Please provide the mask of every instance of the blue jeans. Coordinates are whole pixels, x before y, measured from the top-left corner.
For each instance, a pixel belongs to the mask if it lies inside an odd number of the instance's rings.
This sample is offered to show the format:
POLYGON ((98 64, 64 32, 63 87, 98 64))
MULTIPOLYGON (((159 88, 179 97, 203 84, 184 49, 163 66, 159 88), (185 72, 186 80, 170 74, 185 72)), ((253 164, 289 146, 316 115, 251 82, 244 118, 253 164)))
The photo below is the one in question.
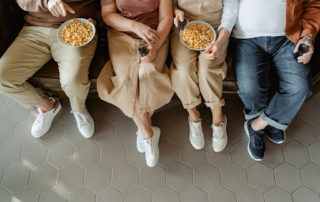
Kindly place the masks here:
POLYGON ((239 89, 238 93, 245 106, 244 114, 247 120, 255 118, 259 116, 270 125, 281 130, 285 130, 295 117, 305 100, 312 94, 311 88, 310 65, 298 63, 293 54, 295 44, 284 36, 279 37, 261 37, 246 39, 232 39, 232 48, 234 59, 235 69, 237 77, 237 82, 239 89), (278 92, 270 99, 269 94, 270 80, 269 82, 271 68, 274 68, 277 76, 275 80, 279 84, 278 92))

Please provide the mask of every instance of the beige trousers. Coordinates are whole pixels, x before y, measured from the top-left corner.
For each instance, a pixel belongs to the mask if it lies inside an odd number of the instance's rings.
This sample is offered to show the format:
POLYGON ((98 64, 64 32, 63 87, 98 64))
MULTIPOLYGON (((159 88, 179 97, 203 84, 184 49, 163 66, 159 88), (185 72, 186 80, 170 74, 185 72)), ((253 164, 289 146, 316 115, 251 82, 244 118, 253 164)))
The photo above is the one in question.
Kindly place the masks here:
MULTIPOLYGON (((228 42, 225 43, 220 51, 220 57, 214 60, 207 60, 203 51, 200 52, 191 50, 185 47, 180 41, 178 29, 174 28, 171 34, 171 53, 173 61, 170 69, 171 73, 171 82, 176 93, 181 100, 184 108, 191 108, 195 107, 201 103, 201 95, 203 96, 206 106, 212 108, 224 106, 224 101, 222 97, 223 81, 226 76, 227 66, 225 60, 227 52, 228 42)), ((200 1, 186 0, 179 0, 179 7, 186 10, 186 18, 189 20, 203 20, 213 25, 216 30, 219 25, 222 12, 222 0, 216 0, 211 1, 207 0, 200 1)))
POLYGON ((167 40, 158 51, 156 59, 150 63, 145 63, 140 60, 140 55, 138 51, 139 44, 139 40, 128 35, 110 28, 108 31, 108 40, 110 60, 106 64, 103 69, 98 78, 97 87, 100 98, 105 101, 113 104, 121 109, 128 117, 133 117, 134 111, 134 106, 137 93, 138 95, 139 113, 151 112, 170 102, 174 92, 173 91, 171 84, 168 70, 165 64, 167 56, 169 43, 167 40))
POLYGON ((53 28, 49 28, 32 26, 25 26, 21 31, 15 40, 0 59, 0 92, 7 95, 26 108, 30 108, 40 103, 40 101, 45 97, 26 81, 46 63, 53 58, 57 62, 59 70, 61 87, 69 98, 70 100, 72 111, 80 111, 84 108, 87 95, 89 90, 90 82, 88 78, 88 72, 92 58, 93 58, 97 41, 97 37, 89 44, 83 47, 77 48, 67 47, 60 44, 57 40, 57 29, 53 28))

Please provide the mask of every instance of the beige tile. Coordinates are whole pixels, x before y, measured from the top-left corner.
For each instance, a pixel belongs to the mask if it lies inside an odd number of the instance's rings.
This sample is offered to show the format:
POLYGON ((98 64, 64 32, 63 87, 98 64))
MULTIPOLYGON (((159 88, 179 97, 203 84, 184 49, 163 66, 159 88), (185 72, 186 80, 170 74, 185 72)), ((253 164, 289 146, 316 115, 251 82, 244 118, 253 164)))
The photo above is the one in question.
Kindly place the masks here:
POLYGON ((241 124, 241 123, 243 124, 245 120, 244 121, 244 116, 243 111, 244 107, 242 103, 243 102, 237 101, 228 101, 227 99, 225 106, 223 108, 229 120, 232 120, 241 124))
POLYGON ((230 147, 227 146, 223 151, 218 153, 213 150, 212 146, 210 146, 205 148, 205 153, 207 162, 208 162, 214 166, 219 168, 225 165, 230 163, 231 161, 231 151, 230 147))
POLYGON ((23 107, 16 103, 14 103, 9 106, 8 107, 7 113, 5 117, 5 119, 13 123, 17 124, 23 121, 28 118, 30 114, 30 110, 26 109, 23 108, 23 107))
POLYGON ((141 168, 140 167, 139 176, 139 184, 143 186, 145 189, 151 191, 149 192, 155 191, 159 189, 165 185, 165 169, 158 166, 156 166, 152 168, 147 167, 141 168))
POLYGON ((319 165, 320 165, 320 140, 316 140, 314 143, 309 146, 309 150, 311 158, 311 160, 319 165))
POLYGON ((179 152, 180 156, 180 161, 186 165, 192 168, 193 168, 205 162, 205 160, 206 162, 204 149, 200 150, 195 150, 191 145, 188 144, 180 146, 179 152))
POLYGON ((219 187, 221 186, 219 169, 218 169, 214 167, 208 163, 205 163, 198 166, 194 169, 194 185, 198 187, 206 192, 210 194, 213 194, 213 191, 219 187))
POLYGON ((41 194, 40 197, 40 201, 38 202, 67 202, 67 198, 64 196, 59 195, 59 193, 57 193, 53 190, 50 190, 46 192, 41 194))
POLYGON ((49 146, 53 145, 62 140, 63 137, 65 133, 65 125, 58 122, 54 121, 48 133, 39 139, 42 141, 42 142, 49 146))
POLYGON ((166 126, 173 122, 178 120, 179 107, 173 105, 165 109, 164 109, 159 112, 154 113, 153 117, 152 118, 152 123, 156 125, 160 124, 161 125, 166 126))
POLYGON ((22 189, 28 184, 28 180, 30 175, 30 169, 24 166, 23 164, 19 163, 18 163, 7 168, 4 172, 1 185, 2 184, 5 187, 12 192, 16 192, 22 189))
POLYGON ((64 190, 64 191, 69 193, 78 191, 83 188, 84 184, 84 169, 79 166, 76 164, 72 164, 68 166, 60 170, 59 169, 59 173, 57 183, 57 187, 60 189, 64 190))
POLYGON ((179 195, 178 193, 172 190, 168 187, 164 187, 152 193, 152 202, 165 202, 163 201, 170 202, 180 202, 179 195))
POLYGON ((126 121, 130 119, 129 118, 123 114, 121 110, 113 105, 111 104, 106 103, 105 110, 105 119, 117 125, 118 124, 126 121))
POLYGON ((300 187, 299 189, 292 194, 294 202, 319 202, 320 200, 319 194, 316 193, 304 187, 300 187))
POLYGON ((138 178, 139 176, 137 168, 129 164, 125 164, 117 168, 114 168, 113 171, 112 185, 120 190, 124 192, 131 190, 138 186, 138 178))
POLYGON ((230 163, 221 167, 220 172, 221 170, 221 181, 223 185, 235 193, 247 185, 247 175, 245 169, 239 166, 234 163, 230 163))
POLYGON ((59 122, 69 126, 75 124, 75 120, 74 116, 71 112, 71 110, 70 103, 68 99, 59 100, 59 103, 60 101, 62 107, 60 112, 57 115, 55 119, 55 120, 59 121, 59 122))
POLYGON ((238 122, 234 121, 231 119, 229 119, 227 125, 228 143, 228 145, 233 145, 237 142, 241 140, 247 140, 247 136, 246 135, 243 127, 243 123, 242 122, 238 122))
POLYGON ((57 177, 57 169, 48 163, 45 163, 40 166, 35 168, 32 170, 30 178, 29 183, 33 188, 39 192, 44 192, 55 185, 56 185, 57 177))
POLYGON ((185 121, 175 121, 177 122, 172 122, 171 124, 167 126, 166 131, 166 140, 168 140, 168 141, 178 145, 180 146, 186 144, 190 144, 189 141, 189 127, 187 122, 185 121))
POLYGON ((62 168, 72 163, 73 160, 75 147, 69 143, 67 143, 67 142, 63 140, 55 144, 49 148, 48 161, 54 165, 59 168, 62 168))
POLYGON ((76 145, 75 152, 75 161, 77 162, 84 167, 88 167, 88 166, 93 164, 99 161, 100 160, 101 146, 94 143, 89 140, 79 143, 80 144, 76 145))
POLYGON ((1 103, 0 104, 0 119, 1 119, 5 116, 7 108, 7 106, 5 104, 1 103))
MULTIPOLYGON (((146 166, 145 154, 144 153, 140 153, 137 151, 136 144, 132 145, 129 145, 127 148, 127 162, 133 165, 137 168, 142 168, 146 166)), ((160 157, 162 155, 161 151, 160 153, 160 157)))
POLYGON ((109 168, 99 163, 97 164, 92 165, 86 169, 85 180, 85 184, 92 190, 96 193, 97 193, 106 188, 111 184, 112 170, 109 168))
POLYGON ((273 187, 273 188, 268 191, 264 194, 265 196, 265 202, 274 202, 278 201, 285 202, 292 202, 292 196, 286 191, 276 186, 273 187))
POLYGON ((261 192, 265 192, 273 186, 275 185, 275 181, 274 177, 273 170, 260 163, 255 163, 254 165, 250 166, 247 170, 248 179, 248 183, 261 192))
POLYGON ((16 193, 12 196, 12 202, 38 202, 39 200, 40 195, 36 191, 29 187, 26 187, 26 188, 16 193))
POLYGON ((3 94, 0 94, 0 103, 4 104, 4 105, 8 106, 14 103, 15 103, 15 101, 9 97, 3 94))
POLYGON ((238 202, 264 202, 263 194, 254 189, 249 186, 246 187, 242 188, 237 194, 237 196, 238 202))
POLYGON ((2 178, 4 170, 4 168, 3 170, 0 166, 0 183, 2 178))
POLYGON ((120 140, 123 143, 128 145, 132 144, 131 145, 135 144, 136 139, 136 135, 137 127, 132 120, 128 120, 126 121, 121 123, 116 126, 115 130, 116 138, 120 140))
POLYGON ((78 144, 84 141, 86 141, 86 139, 82 136, 77 127, 76 123, 74 123, 70 124, 67 128, 66 126, 66 130, 63 138, 65 141, 74 145, 78 144))
POLYGON ((21 160, 23 164, 27 166, 31 169, 41 164, 46 160, 48 152, 48 147, 41 143, 42 142, 37 141, 25 147, 22 153, 22 155, 21 160))
POLYGON ((317 138, 317 132, 315 126, 308 122, 303 119, 300 118, 300 119, 291 125, 289 129, 287 130, 287 134, 292 137, 296 140, 306 145, 308 145, 314 142, 317 138))
POLYGON ((301 173, 303 182, 304 185, 310 188, 315 192, 320 193, 320 165, 314 164, 315 163, 311 163, 305 166, 305 167, 301 169, 301 173))
POLYGON ((0 120, 0 127, 1 131, 0 136, 0 144, 4 143, 10 140, 13 136, 13 134, 14 124, 6 120, 0 120))
POLYGON ((310 121, 315 124, 319 124, 320 122, 320 105, 317 105, 319 104, 313 102, 312 100, 308 100, 302 107, 299 114, 300 115, 310 121))
POLYGON ((117 113, 111 113, 106 110, 107 103, 99 99, 88 99, 87 102, 87 108, 90 113, 92 116, 95 122, 99 122, 104 120, 105 119, 109 116, 115 115, 117 113))
POLYGON ((253 164, 254 162, 248 153, 247 147, 248 143, 248 140, 242 140, 236 143, 237 144, 232 145, 231 150, 231 152, 232 160, 239 165, 246 168, 253 164))
POLYGON ((300 174, 298 169, 294 167, 287 163, 283 163, 274 170, 275 180, 276 180, 276 184, 282 188, 290 192, 292 192, 302 185, 302 182, 300 174))
POLYGON ((101 161, 106 165, 112 167, 116 167, 125 164, 126 160, 126 147, 122 144, 114 140, 109 140, 111 141, 105 142, 102 146, 102 150, 101 161))
POLYGON ((124 202, 151 202, 152 199, 151 194, 142 188, 140 187, 136 187, 138 188, 128 191, 124 196, 124 202))
POLYGON ((274 168, 281 164, 284 160, 282 148, 282 146, 269 142, 271 141, 266 141, 266 148, 263 160, 264 161, 260 162, 267 166, 271 168, 274 168))
POLYGON ((74 193, 70 193, 69 195, 69 199, 68 202, 94 202, 95 200, 95 194, 93 192, 86 188, 84 188, 79 191, 74 193))
POLYGON ((212 202, 236 202, 237 200, 235 194, 222 186, 219 186, 212 190, 212 194, 209 194, 209 201, 212 202))
POLYGON ((319 92, 315 94, 314 94, 312 98, 311 99, 312 101, 318 104, 320 104, 320 93, 319 92))
POLYGON ((123 194, 119 191, 111 187, 107 188, 109 189, 103 190, 104 191, 98 193, 96 197, 96 201, 99 202, 123 202, 124 198, 123 194))
POLYGON ((33 124, 34 120, 34 119, 29 118, 24 121, 18 124, 14 127, 13 138, 16 142, 22 145, 27 145, 31 143, 36 141, 36 139, 32 137, 31 132, 31 128, 33 124))
POLYGON ((177 163, 167 167, 166 174, 166 181, 168 186, 174 190, 181 193, 182 192, 192 185, 192 180, 193 176, 192 173, 192 169, 189 168, 180 163, 177 163))
POLYGON ((167 167, 171 165, 179 162, 179 149, 178 145, 171 143, 165 140, 164 141, 160 141, 159 146, 160 153, 159 160, 159 164, 163 166, 167 167))
POLYGON ((14 141, 11 140, 11 141, 5 143, 0 146, 0 166, 4 168, 5 168, 18 162, 20 158, 22 147, 14 141))
POLYGON ((11 195, 6 189, 1 186, 0 187, 0 196, 1 202, 10 202, 11 200, 11 195))
POLYGON ((102 145, 107 143, 111 140, 115 138, 115 129, 114 125, 106 121, 101 121, 103 122, 96 123, 95 126, 95 131, 94 136, 90 139, 93 141, 98 144, 102 146, 102 145))
POLYGON ((197 188, 193 186, 192 186, 187 189, 181 194, 181 202, 196 202, 194 201, 201 202, 207 202, 208 200, 208 198, 207 194, 202 191, 201 191, 197 188))
POLYGON ((310 157, 307 149, 304 145, 293 140, 293 141, 290 142, 284 145, 283 148, 284 157, 286 161, 299 168, 303 167, 306 164, 310 161, 310 157))

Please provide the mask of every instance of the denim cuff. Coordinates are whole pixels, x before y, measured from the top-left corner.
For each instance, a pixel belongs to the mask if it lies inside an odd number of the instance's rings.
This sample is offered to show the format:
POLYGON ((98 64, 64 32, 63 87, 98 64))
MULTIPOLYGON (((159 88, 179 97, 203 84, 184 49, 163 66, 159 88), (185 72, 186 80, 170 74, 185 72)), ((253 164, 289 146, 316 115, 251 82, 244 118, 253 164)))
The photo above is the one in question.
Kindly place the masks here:
POLYGON ((288 128, 288 125, 282 124, 277 122, 270 118, 264 113, 263 112, 260 116, 260 118, 266 122, 271 126, 284 131, 288 128))
POLYGON ((248 120, 254 119, 260 116, 263 112, 264 111, 261 111, 255 114, 251 115, 247 114, 245 111, 245 109, 243 112, 245 116, 245 119, 248 120))

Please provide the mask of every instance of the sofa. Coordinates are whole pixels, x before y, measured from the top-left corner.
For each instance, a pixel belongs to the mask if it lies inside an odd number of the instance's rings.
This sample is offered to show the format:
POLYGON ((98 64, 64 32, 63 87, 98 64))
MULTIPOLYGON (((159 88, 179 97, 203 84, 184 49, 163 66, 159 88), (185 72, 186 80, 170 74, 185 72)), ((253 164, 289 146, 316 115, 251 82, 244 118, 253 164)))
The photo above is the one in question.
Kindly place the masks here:
MULTIPOLYGON (((24 13, 17 5, 15 1, 11 0, 0 0, 0 57, 10 45, 17 35, 22 27, 24 22, 23 19, 24 13)), ((65 97, 60 85, 57 65, 52 59, 29 80, 34 86, 42 90, 49 95, 62 98, 65 97)), ((97 32, 99 37, 98 44, 90 69, 89 77, 91 81, 91 85, 89 95, 89 97, 97 97, 96 82, 98 76, 102 68, 108 59, 108 53, 106 31, 105 26, 104 25, 97 27, 97 32)), ((224 97, 228 99, 237 99, 237 89, 236 78, 232 63, 232 56, 230 53, 227 57, 228 71, 227 76, 223 84, 224 90, 224 97)), ((315 44, 315 53, 311 62, 313 90, 314 94, 320 90, 320 37, 318 34, 315 44)), ((274 90, 276 89, 276 82, 272 82, 274 90)), ((170 56, 168 56, 167 64, 170 65, 170 56)), ((271 76, 271 81, 275 77, 271 76)))

